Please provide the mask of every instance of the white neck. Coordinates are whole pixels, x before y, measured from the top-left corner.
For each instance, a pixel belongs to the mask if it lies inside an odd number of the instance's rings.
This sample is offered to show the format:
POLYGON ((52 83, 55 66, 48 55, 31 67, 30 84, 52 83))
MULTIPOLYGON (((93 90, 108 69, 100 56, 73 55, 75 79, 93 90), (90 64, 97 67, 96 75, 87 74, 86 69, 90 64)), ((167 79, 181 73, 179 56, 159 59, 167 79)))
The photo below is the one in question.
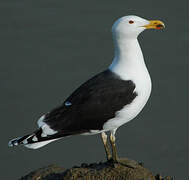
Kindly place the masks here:
POLYGON ((141 49, 139 44, 137 38, 130 38, 116 37, 115 33, 114 35, 113 33, 113 37, 115 49, 115 55, 114 59, 112 63, 109 67, 109 69, 117 74, 124 79, 132 78, 132 74, 133 75, 137 73, 139 76, 141 71, 148 73, 146 67, 141 49))

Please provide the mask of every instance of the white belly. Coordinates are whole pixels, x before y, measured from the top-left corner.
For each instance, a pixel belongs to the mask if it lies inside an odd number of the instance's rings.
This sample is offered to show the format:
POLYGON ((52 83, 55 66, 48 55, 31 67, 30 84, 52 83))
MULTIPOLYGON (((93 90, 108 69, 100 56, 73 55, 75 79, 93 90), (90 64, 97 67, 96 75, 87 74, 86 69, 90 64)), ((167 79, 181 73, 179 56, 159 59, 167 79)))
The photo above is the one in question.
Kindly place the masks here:
POLYGON ((115 117, 109 120, 104 124, 103 129, 106 131, 116 129, 120 126, 128 122, 136 117, 141 111, 147 102, 149 98, 151 91, 151 80, 149 75, 148 72, 146 72, 142 74, 144 76, 135 76, 128 78, 134 82, 136 86, 135 91, 137 94, 136 98, 128 105, 125 105, 121 110, 116 112, 115 117))

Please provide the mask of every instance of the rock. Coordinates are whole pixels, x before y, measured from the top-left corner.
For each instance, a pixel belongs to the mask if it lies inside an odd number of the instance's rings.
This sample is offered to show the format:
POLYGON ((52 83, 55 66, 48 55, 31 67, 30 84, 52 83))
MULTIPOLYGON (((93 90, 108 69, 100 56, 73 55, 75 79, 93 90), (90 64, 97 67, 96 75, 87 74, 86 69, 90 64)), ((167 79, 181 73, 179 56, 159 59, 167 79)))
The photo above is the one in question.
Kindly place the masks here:
POLYGON ((62 173, 66 170, 65 169, 57 166, 55 165, 49 165, 49 166, 42 168, 39 169, 32 172, 25 176, 19 179, 22 180, 46 180, 44 179, 48 180, 47 176, 48 178, 49 176, 49 179, 57 174, 62 173))
POLYGON ((126 158, 121 158, 118 163, 110 162, 86 164, 87 163, 82 163, 81 166, 75 166, 72 168, 66 170, 66 169, 59 167, 55 165, 51 165, 34 171, 23 177, 20 180, 173 180, 172 178, 168 177, 164 179, 159 175, 153 176, 153 175, 149 170, 145 168, 139 163, 133 160, 130 160, 126 158))

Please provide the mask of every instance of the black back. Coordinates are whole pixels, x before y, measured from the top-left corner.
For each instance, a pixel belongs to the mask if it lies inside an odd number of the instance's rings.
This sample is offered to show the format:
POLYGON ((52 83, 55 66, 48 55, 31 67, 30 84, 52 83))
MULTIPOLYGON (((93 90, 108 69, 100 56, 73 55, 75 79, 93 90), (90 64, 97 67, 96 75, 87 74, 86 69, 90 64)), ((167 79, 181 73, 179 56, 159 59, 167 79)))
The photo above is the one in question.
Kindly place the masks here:
POLYGON ((123 80, 118 76, 109 70, 107 70, 95 76, 91 79, 87 81, 83 84, 70 95, 63 104, 50 112, 46 116, 44 121, 53 129, 64 134, 87 132, 90 130, 101 130, 105 122, 114 117, 116 112, 122 109, 125 105, 129 104, 134 100, 137 94, 134 90, 136 85, 130 80, 127 81, 123 80), (66 107, 65 102, 67 105, 66 107))

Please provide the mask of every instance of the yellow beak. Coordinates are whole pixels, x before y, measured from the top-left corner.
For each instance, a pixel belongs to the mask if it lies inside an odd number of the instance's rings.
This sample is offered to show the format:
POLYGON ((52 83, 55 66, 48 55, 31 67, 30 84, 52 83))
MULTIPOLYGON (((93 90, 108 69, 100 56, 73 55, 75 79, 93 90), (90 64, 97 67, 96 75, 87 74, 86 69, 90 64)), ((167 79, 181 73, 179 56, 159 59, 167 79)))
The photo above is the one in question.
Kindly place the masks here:
POLYGON ((163 22, 159 20, 151 20, 149 21, 150 23, 142 27, 145 27, 147 29, 161 29, 165 28, 165 26, 163 22))

